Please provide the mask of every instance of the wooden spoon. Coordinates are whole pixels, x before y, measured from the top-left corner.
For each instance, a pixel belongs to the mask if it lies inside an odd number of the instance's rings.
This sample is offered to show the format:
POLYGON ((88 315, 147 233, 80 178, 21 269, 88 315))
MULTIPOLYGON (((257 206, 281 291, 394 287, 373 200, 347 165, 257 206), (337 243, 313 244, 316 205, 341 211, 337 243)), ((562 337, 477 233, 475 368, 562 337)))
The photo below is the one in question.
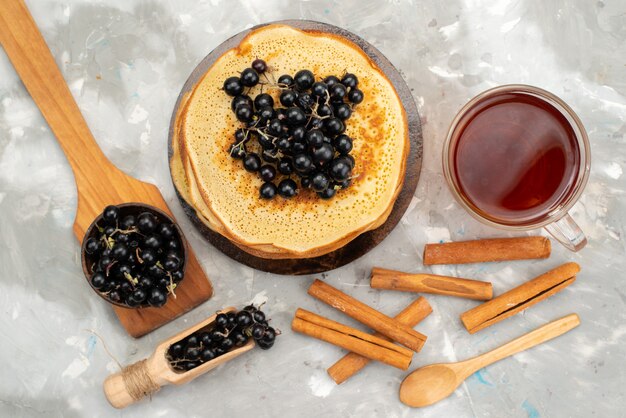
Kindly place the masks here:
POLYGON ((446 363, 429 365, 416 370, 407 376, 402 383, 400 389, 400 400, 407 405, 414 407, 424 407, 435 403, 449 396, 468 377, 478 370, 502 359, 535 346, 563 334, 579 325, 580 320, 577 314, 571 314, 549 323, 508 343, 482 355, 463 361, 455 363, 446 363))
MULTIPOLYGON (((217 313, 199 324, 187 329, 159 344, 152 355, 147 359, 145 369, 152 380, 160 386, 171 384, 180 385, 186 383, 211 370, 254 348, 255 343, 252 338, 243 346, 232 350, 210 361, 206 362, 191 370, 183 372, 175 371, 165 356, 170 346, 199 330, 214 324, 217 313)), ((109 402, 116 408, 124 408, 139 400, 132 397, 127 388, 123 375, 119 372, 107 377, 104 383, 104 392, 109 402)), ((219 313, 226 313, 235 311, 235 307, 229 307, 219 313)))
MULTIPOLYGON (((95 218, 101 213, 105 206, 129 202, 141 202, 157 207, 173 217, 159 190, 153 185, 138 180, 122 172, 108 160, 96 143, 52 55, 27 8, 22 0, 0 0, 0 42, 26 87, 55 135, 73 170, 77 187, 78 203, 73 229, 78 241, 82 242, 85 232, 95 218)), ((158 308, 130 309, 114 307, 115 312, 130 335, 138 338, 207 300, 212 295, 213 289, 197 260, 191 248, 188 248, 185 278, 176 292, 178 298, 170 298, 165 306, 158 308)))

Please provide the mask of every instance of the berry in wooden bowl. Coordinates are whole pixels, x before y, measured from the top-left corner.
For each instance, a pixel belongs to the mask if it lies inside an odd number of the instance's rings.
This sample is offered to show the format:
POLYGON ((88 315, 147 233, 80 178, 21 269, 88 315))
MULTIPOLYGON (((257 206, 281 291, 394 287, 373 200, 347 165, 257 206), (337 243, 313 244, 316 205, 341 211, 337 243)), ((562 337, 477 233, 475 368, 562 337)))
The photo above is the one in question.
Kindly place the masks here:
POLYGON ((184 277, 186 262, 185 254, 186 242, 180 229, 169 216, 162 211, 152 206, 138 203, 128 203, 115 206, 107 206, 88 228, 82 243, 81 254, 83 270, 88 283, 99 295, 110 303, 127 308, 162 307, 170 296, 175 297, 175 289, 184 277))

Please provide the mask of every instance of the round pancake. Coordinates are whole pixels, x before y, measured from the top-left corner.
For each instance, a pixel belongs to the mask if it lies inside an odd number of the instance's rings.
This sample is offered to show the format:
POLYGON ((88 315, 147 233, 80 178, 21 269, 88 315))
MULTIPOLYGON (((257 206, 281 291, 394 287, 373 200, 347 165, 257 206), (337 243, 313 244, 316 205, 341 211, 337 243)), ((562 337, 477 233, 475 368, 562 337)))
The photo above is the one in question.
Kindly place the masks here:
MULTIPOLYGON (((252 32, 239 46, 221 56, 200 81, 180 110, 177 120, 179 144, 173 144, 172 174, 178 189, 208 226, 228 238, 241 248, 257 256, 272 258, 314 257, 337 249, 364 232, 384 223, 402 186, 405 157, 408 150, 408 138, 406 120, 402 106, 391 83, 358 47, 343 38, 321 33, 303 32, 286 26, 270 25, 252 32), (353 116, 347 123, 347 134, 354 138, 355 178, 351 187, 341 191, 330 201, 321 200, 311 191, 303 190, 293 199, 260 200, 258 189, 262 180, 242 169, 241 162, 231 159, 227 151, 238 123, 230 109, 230 100, 221 89, 223 80, 247 67, 256 56, 265 59, 276 78, 283 73, 294 74, 298 69, 309 68, 320 78, 330 74, 340 75, 347 71, 357 74, 360 80, 359 86, 365 93, 365 101, 356 107, 353 116)), ((270 93, 277 99, 278 89, 269 89, 270 93)), ((258 86, 251 93, 252 97, 261 90, 258 86)))

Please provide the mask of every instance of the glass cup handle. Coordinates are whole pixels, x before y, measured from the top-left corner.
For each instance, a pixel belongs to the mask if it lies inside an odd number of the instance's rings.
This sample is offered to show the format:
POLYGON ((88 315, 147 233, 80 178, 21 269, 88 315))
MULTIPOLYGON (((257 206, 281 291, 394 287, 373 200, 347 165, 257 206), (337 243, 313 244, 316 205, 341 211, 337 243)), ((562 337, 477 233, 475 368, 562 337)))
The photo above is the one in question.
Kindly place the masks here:
POLYGON ((563 245, 570 250, 574 252, 578 251, 584 247, 587 243, 587 239, 583 232, 568 213, 564 217, 544 227, 549 233, 563 245))

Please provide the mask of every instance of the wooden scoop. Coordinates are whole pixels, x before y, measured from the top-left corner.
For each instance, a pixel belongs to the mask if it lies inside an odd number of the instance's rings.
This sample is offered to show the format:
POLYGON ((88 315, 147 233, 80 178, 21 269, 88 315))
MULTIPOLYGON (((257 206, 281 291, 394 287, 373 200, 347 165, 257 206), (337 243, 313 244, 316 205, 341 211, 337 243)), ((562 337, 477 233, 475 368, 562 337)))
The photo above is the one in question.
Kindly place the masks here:
POLYGON ((407 376, 402 383, 400 389, 400 400, 407 405, 414 407, 424 407, 435 403, 449 396, 465 379, 478 370, 502 359, 535 346, 563 334, 579 325, 580 321, 577 314, 571 314, 562 318, 549 323, 502 346, 479 356, 461 362, 429 365, 416 370, 407 376))
MULTIPOLYGON (((78 205, 73 230, 80 243, 88 227, 107 205, 131 202, 142 202, 156 207, 172 215, 159 190, 153 185, 138 180, 123 173, 108 160, 96 143, 41 34, 22 0, 0 0, 0 41, 16 70, 59 142, 73 170, 77 187, 78 205)), ((187 252, 187 266, 184 279, 176 290, 177 298, 170 298, 165 306, 160 308, 128 309, 117 307, 113 308, 129 334, 135 337, 141 336, 166 323, 210 298, 213 290, 190 247, 187 252)))
MULTIPOLYGON (((191 370, 183 372, 175 371, 166 358, 166 354, 170 346, 199 330, 214 323, 217 313, 204 321, 174 336, 158 345, 154 352, 148 359, 135 363, 136 364, 146 361, 143 370, 156 385, 161 386, 171 384, 180 385, 186 383, 211 370, 254 348, 255 343, 252 338, 243 346, 232 350, 210 361, 206 362, 191 370)), ((104 383, 104 392, 109 402, 116 408, 124 408, 141 399, 132 396, 124 376, 124 371, 108 376, 104 383)), ((236 310, 230 306, 219 313, 226 313, 236 310)), ((149 394, 141 393, 142 397, 149 394)))

